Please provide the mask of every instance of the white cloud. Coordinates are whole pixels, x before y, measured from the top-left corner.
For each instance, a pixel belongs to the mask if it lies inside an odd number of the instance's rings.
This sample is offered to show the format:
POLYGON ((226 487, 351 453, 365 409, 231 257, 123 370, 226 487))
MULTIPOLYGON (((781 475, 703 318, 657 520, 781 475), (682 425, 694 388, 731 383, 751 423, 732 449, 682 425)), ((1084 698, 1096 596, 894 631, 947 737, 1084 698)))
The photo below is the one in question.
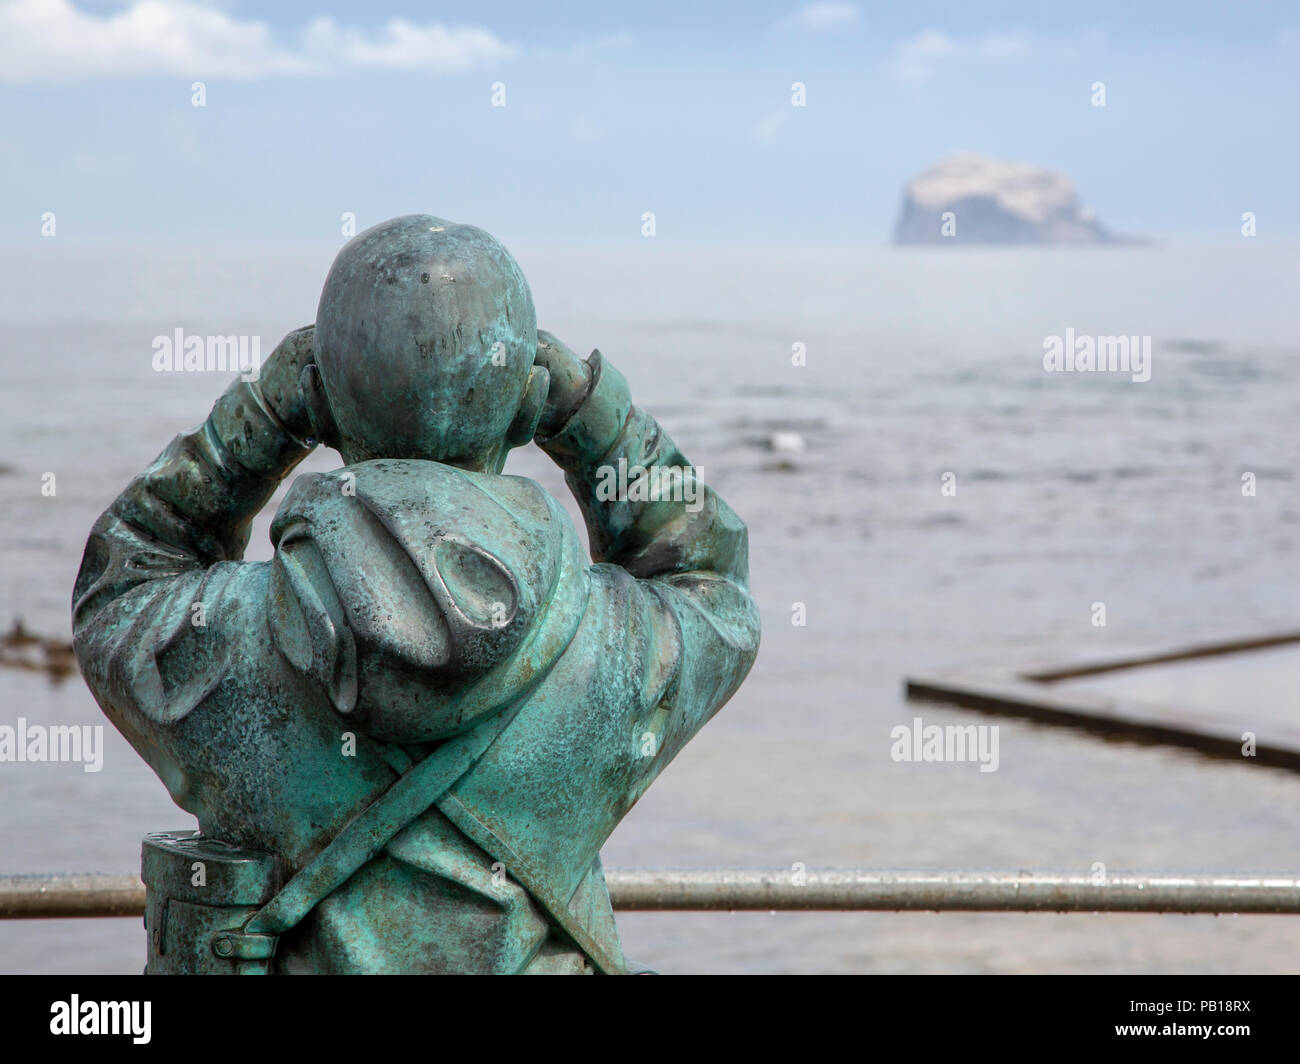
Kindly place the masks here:
POLYGON ((922 83, 931 79, 942 63, 955 59, 968 58, 991 61, 1030 56, 1033 50, 1031 39, 1023 33, 1001 33, 965 40, 957 40, 938 30, 928 29, 896 45, 889 56, 888 67, 892 74, 900 80, 912 83, 922 83))
POLYGON ((12 0, 0 4, 0 81, 17 82, 60 81, 154 73, 206 76, 254 77, 270 73, 297 73, 302 61, 274 45, 268 28, 263 23, 238 21, 221 11, 191 2, 166 3, 145 0, 103 17, 81 11, 66 0, 12 0))
POLYGON ((323 16, 312 20, 303 36, 303 48, 308 55, 327 64, 358 68, 419 71, 437 74, 460 73, 483 64, 510 58, 517 50, 495 37, 489 30, 473 27, 449 27, 436 23, 417 25, 402 19, 392 19, 377 33, 370 35, 360 30, 340 27, 332 17, 323 16))
POLYGON ((342 27, 326 16, 309 23, 297 48, 277 43, 266 23, 238 18, 198 0, 135 0, 122 9, 102 15, 83 11, 67 0, 0 0, 0 83, 65 82, 100 78, 164 75, 250 79, 284 75, 312 75, 350 68, 407 70, 439 74, 457 73, 514 55, 517 50, 485 29, 414 23, 395 18, 373 33, 342 27))
POLYGON ((839 28, 856 22, 860 16, 860 9, 856 4, 841 2, 817 2, 808 4, 781 20, 779 26, 783 29, 797 29, 818 32, 839 28))
POLYGON ((547 61, 569 63, 582 63, 594 61, 636 47, 637 37, 626 31, 620 31, 593 38, 579 39, 561 47, 555 47, 540 45, 529 49, 530 56, 547 61))

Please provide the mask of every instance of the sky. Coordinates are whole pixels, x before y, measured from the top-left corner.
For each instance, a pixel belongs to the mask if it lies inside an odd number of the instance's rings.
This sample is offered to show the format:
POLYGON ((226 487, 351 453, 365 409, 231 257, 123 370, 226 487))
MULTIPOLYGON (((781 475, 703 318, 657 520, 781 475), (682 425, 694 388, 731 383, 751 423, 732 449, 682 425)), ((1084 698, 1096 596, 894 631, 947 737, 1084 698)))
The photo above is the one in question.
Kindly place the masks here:
POLYGON ((1165 2, 1018 3, 682 2, 288 2, 262 6, 233 0, 0 0, 0 249, 20 250, 41 237, 42 217, 52 211, 59 237, 89 246, 244 246, 337 240, 352 216, 358 230, 396 214, 424 211, 482 226, 512 240, 604 245, 640 238, 645 212, 653 212, 657 238, 690 243, 886 243, 907 179, 959 149, 1047 166, 1072 176, 1086 205, 1112 230, 1169 240, 1230 241, 1238 236, 1243 211, 1254 212, 1261 239, 1300 238, 1300 145, 1294 132, 1300 101, 1300 4, 1165 2), (1105 83, 1105 107, 1094 106, 1096 82, 1105 83))

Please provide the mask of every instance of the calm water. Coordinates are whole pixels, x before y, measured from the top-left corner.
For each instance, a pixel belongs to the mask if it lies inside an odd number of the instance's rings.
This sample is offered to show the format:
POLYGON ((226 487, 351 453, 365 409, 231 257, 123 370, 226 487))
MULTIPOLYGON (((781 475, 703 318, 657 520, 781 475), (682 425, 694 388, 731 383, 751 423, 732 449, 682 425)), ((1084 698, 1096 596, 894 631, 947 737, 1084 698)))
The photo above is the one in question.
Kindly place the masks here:
MULTIPOLYGON (((941 664, 1103 656, 1297 626, 1300 384, 1297 250, 1243 241, 1234 247, 956 252, 789 248, 698 249, 648 241, 600 250, 517 248, 546 326, 583 351, 598 345, 750 526, 753 586, 764 616, 764 646, 748 684, 640 803, 606 847, 606 865, 1090 867, 1296 871, 1300 776, 1009 721, 1001 722, 1000 768, 892 762, 889 729, 918 715, 937 724, 991 720, 901 699, 902 676, 941 664), (1153 378, 1043 373, 1043 338, 1065 332, 1153 336, 1153 378), (798 433, 806 447, 786 459, 768 446, 773 433, 798 433), (1242 497, 1241 473, 1256 474, 1257 496, 1242 497), (956 497, 940 494, 943 473, 956 473, 956 497), (1093 602, 1106 603, 1106 627, 1091 624, 1093 602), (790 365, 794 343, 806 345, 807 366, 790 365), (791 625, 792 604, 805 604, 807 626, 791 625)), ((153 374, 151 338, 172 332, 260 334, 265 354, 287 330, 309 321, 332 250, 192 258, 178 254, 116 258, 48 240, 29 255, 0 258, 0 498, 0 625, 19 615, 40 633, 67 635, 67 600, 85 536, 95 516, 172 435, 199 422, 225 382, 210 374, 153 374), (41 496, 41 473, 57 473, 57 497, 41 496)), ((626 915, 620 918, 628 954, 666 971, 1300 971, 1300 921, 1284 918, 989 915, 626 915)), ((0 871, 134 870, 143 832, 189 825, 152 775, 110 728, 103 772, 88 775, 75 765, 0 765, 0 871)), ((137 971, 144 941, 136 920, 0 925, 0 971, 137 971)), ((76 678, 56 687, 37 674, 0 671, 0 722, 99 723, 98 710, 76 678)), ((563 483, 540 453, 518 452, 510 467, 562 494, 563 483)), ((1277 684, 1260 720, 1296 713, 1292 684, 1277 684)), ((250 557, 268 557, 269 512, 258 522, 250 557)))

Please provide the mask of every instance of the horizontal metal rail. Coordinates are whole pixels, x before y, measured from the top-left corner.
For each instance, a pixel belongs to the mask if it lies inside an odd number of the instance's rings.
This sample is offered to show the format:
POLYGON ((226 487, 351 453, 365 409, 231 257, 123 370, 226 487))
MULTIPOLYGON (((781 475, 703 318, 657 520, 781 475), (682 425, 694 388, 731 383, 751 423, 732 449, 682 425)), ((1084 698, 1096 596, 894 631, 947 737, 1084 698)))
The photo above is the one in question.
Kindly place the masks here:
POLYGON ((615 908, 627 910, 686 910, 1124 912, 1300 914, 1300 878, 1286 875, 1110 873, 1105 876, 1041 872, 870 870, 836 869, 804 872, 733 870, 632 870, 607 873, 615 908))
MULTIPOLYGON (((1061 873, 826 869, 793 870, 693 869, 667 870, 633 869, 605 872, 614 908, 624 911, 946 911, 1298 914, 1300 910, 1300 877, 1286 875, 1232 874, 1109 873, 1104 875, 1061 873)), ((0 876, 0 919, 140 916, 144 913, 145 891, 136 875, 92 875, 0 876)))
POLYGON ((145 889, 137 875, 78 874, 56 874, 52 875, 21 875, 0 877, 0 919, 143 916, 145 906, 145 889))

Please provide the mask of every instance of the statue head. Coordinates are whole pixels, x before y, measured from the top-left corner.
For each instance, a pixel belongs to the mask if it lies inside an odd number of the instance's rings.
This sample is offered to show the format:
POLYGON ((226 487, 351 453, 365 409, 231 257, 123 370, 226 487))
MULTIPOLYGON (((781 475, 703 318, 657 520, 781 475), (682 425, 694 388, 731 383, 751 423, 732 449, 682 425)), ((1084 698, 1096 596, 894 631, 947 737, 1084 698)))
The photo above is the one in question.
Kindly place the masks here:
POLYGON ((314 332, 314 370, 309 366, 303 379, 318 436, 339 449, 348 464, 378 458, 419 458, 499 473, 509 448, 531 440, 549 387, 545 368, 533 365, 537 339, 534 305, 526 280, 511 254, 486 231, 428 215, 410 215, 384 222, 357 235, 337 254, 321 294, 314 332))

